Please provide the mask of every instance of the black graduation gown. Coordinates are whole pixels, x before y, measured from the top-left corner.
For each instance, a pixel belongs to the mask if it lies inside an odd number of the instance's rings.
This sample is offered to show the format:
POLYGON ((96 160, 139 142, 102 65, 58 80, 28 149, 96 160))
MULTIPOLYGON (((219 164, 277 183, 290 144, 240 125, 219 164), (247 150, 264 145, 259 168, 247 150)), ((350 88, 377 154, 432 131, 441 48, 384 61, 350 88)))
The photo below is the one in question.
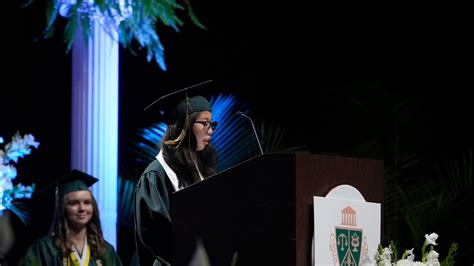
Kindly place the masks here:
MULTIPOLYGON (((26 265, 30 266, 32 265, 36 266, 40 265, 49 266, 63 266, 63 261, 62 256, 60 250, 54 245, 53 240, 51 236, 47 236, 38 240, 28 249, 26 254, 20 261, 18 265, 26 265)), ((102 266, 121 266, 122 264, 119 258, 112 245, 106 242, 104 255, 101 259, 102 266)), ((97 266, 97 258, 91 255, 89 266, 97 266)))
POLYGON ((172 184, 167 175, 162 165, 158 160, 154 160, 145 170, 137 183, 134 196, 135 200, 134 210, 135 220, 135 237, 138 259, 141 266, 162 265, 171 265, 171 226, 170 205, 171 195, 174 191, 172 184))

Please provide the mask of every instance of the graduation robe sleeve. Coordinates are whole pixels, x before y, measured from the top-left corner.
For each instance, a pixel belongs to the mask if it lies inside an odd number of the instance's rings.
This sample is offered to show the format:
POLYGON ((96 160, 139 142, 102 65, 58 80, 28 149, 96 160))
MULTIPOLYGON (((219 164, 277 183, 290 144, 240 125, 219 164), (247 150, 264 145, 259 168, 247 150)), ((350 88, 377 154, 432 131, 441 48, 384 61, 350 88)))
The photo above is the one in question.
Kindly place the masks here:
POLYGON ((53 243, 52 237, 48 236, 38 240, 29 247, 25 256, 20 260, 19 265, 30 265, 34 266, 41 265, 62 266, 62 258, 61 254, 59 250, 53 243))
POLYGON ((171 228, 170 205, 170 199, 171 195, 174 190, 170 181, 158 160, 154 160, 147 168, 142 175, 136 185, 134 210, 135 218, 135 236, 138 259, 141 266, 162 265, 171 265, 171 228))
POLYGON ((106 241, 105 242, 105 252, 102 259, 103 263, 103 266, 106 266, 110 265, 115 266, 122 266, 122 263, 119 257, 114 248, 111 244, 106 241))

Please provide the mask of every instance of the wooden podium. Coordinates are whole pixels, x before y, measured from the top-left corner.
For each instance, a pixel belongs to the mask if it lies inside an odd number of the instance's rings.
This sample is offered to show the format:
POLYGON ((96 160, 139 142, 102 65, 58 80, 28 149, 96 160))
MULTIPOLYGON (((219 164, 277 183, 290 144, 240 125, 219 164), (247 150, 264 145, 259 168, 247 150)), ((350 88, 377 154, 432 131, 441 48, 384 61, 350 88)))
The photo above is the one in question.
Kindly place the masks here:
POLYGON ((348 184, 357 188, 362 194, 366 201, 383 203, 383 161, 367 159, 298 153, 265 154, 244 162, 173 194, 172 199, 172 225, 173 242, 172 246, 173 266, 188 265, 195 250, 197 239, 202 243, 213 266, 230 266, 233 261, 238 265, 287 265, 308 266, 311 262, 311 245, 313 230, 313 196, 324 196, 334 187, 341 184, 348 184))

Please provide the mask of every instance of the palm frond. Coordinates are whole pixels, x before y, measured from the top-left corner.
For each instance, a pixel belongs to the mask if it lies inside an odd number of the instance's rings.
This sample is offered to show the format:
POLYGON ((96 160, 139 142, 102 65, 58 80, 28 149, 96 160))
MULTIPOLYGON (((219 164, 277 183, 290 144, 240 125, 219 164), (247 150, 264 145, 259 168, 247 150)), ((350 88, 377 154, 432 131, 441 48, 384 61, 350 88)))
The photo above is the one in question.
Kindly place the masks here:
POLYGON ((415 185, 409 188, 406 187, 402 188, 398 186, 396 188, 398 192, 398 198, 400 199, 401 207, 400 209, 403 215, 404 220, 409 228, 412 239, 418 239, 422 238, 427 229, 428 229, 433 218, 439 214, 439 207, 437 206, 438 198, 442 196, 436 193, 437 184, 434 180, 430 182, 425 182, 423 186, 415 185))
POLYGON ((218 131, 213 136, 213 143, 218 154, 218 160, 217 171, 221 171, 234 165, 244 159, 249 158, 249 155, 254 154, 257 146, 253 145, 251 135, 245 133, 249 130, 248 121, 236 115, 236 111, 248 112, 248 104, 231 94, 231 95, 220 94, 215 97, 211 97, 210 102, 213 109, 213 120, 218 121, 219 123, 218 131))
POLYGON ((413 239, 419 239, 433 224, 437 224, 444 214, 449 212, 455 202, 465 194, 470 192, 473 187, 473 178, 472 173, 473 165, 472 150, 456 159, 450 159, 441 163, 441 165, 436 167, 438 176, 427 178, 418 178, 417 181, 403 187, 397 185, 398 197, 401 201, 403 216, 410 229, 413 239))
MULTIPOLYGON (((248 104, 234 95, 219 94, 210 98, 210 102, 213 112, 213 120, 219 122, 217 130, 213 137, 213 144, 218 154, 218 159, 217 172, 221 171, 258 154, 258 148, 252 128, 248 120, 235 114, 239 111, 245 113, 249 113, 249 109, 248 104)), ((148 162, 153 161, 157 153, 157 145, 161 140, 167 128, 166 123, 156 123, 147 128, 137 130, 139 141, 135 143, 134 150, 138 162, 148 162)), ((302 150, 305 146, 293 147, 284 147, 284 143, 286 130, 282 125, 272 125, 262 122, 260 129, 260 135, 264 142, 265 152, 278 152, 302 150)), ((125 223, 131 219, 131 199, 135 182, 121 178, 119 183, 120 199, 119 217, 125 223)))
POLYGON ((29 213, 29 209, 26 203, 19 200, 14 200, 11 202, 10 211, 11 211, 20 219, 23 224, 28 225, 29 225, 30 221, 31 218, 29 213))
POLYGON ((416 154, 393 154, 392 157, 385 157, 384 164, 384 218, 386 230, 386 237, 390 239, 398 238, 398 231, 400 223, 403 218, 402 214, 404 194, 399 193, 401 187, 405 188, 407 182, 403 179, 412 179, 411 176, 413 176, 412 170, 417 168, 424 158, 416 154))
POLYGON ((133 217, 133 195, 135 186, 135 182, 131 181, 119 176, 118 181, 119 200, 118 207, 118 215, 119 221, 128 227, 132 229, 134 224, 133 217))
MULTIPOLYGON (((218 94, 220 95, 210 97, 210 103, 213 110, 213 120, 218 121, 219 124, 217 133, 213 135, 213 143, 219 156, 217 168, 217 172, 229 167, 248 157, 254 150, 254 146, 251 142, 251 135, 243 133, 249 128, 246 126, 247 121, 236 116, 236 112, 240 110, 244 111, 248 110, 248 104, 239 99, 233 95, 218 94)), ((161 122, 144 129, 139 129, 138 134, 140 139, 135 145, 135 151, 139 161, 151 161, 155 158, 157 151, 157 143, 159 143, 165 133, 167 125, 161 122)))
POLYGON ((351 155, 351 156, 358 157, 367 158, 380 159, 384 157, 383 148, 384 143, 382 138, 380 137, 376 137, 374 138, 369 140, 361 143, 353 147, 349 147, 348 150, 351 155))
POLYGON ((343 152, 351 156, 369 158, 380 159, 384 161, 384 209, 385 237, 391 239, 399 238, 399 230, 404 221, 403 215, 404 201, 411 200, 405 194, 401 194, 400 190, 404 191, 407 186, 419 177, 418 171, 424 161, 424 157, 415 151, 412 146, 408 145, 404 133, 407 124, 413 121, 415 117, 417 105, 414 99, 403 97, 375 84, 369 84, 362 88, 347 90, 335 90, 327 91, 325 96, 343 105, 351 111, 356 125, 362 124, 368 126, 354 128, 353 133, 361 136, 360 143, 347 148, 343 152))
POLYGON ((271 124, 265 121, 260 121, 259 126, 259 135, 262 143, 262 147, 265 153, 288 152, 303 151, 308 147, 304 144, 297 146, 287 147, 285 142, 287 137, 286 134, 287 127, 282 124, 271 124))
POLYGON ((436 173, 440 178, 442 185, 445 189, 443 191, 443 201, 446 205, 455 200, 462 194, 473 187, 474 182, 473 173, 474 164, 473 151, 471 150, 461 155, 459 159, 451 159, 444 162, 440 166, 436 167, 436 173))
POLYGON ((137 156, 137 160, 140 162, 149 162, 153 161, 157 154, 158 144, 161 140, 165 133, 167 128, 166 124, 162 122, 151 125, 150 127, 138 130, 138 134, 141 141, 136 142, 134 146, 134 150, 137 156))

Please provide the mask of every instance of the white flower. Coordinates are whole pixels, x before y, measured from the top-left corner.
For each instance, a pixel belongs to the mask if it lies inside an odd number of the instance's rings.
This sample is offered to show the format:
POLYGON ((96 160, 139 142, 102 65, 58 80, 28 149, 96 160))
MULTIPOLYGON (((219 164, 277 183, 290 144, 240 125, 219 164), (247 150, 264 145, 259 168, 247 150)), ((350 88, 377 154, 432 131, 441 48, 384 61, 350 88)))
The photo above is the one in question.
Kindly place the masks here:
POLYGON ((11 179, 15 179, 16 175, 17 177, 17 172, 16 168, 12 165, 0 165, 0 176, 1 178, 5 177, 11 179))
POLYGON ((35 142, 34 140, 34 136, 32 134, 28 134, 24 136, 24 139, 26 143, 25 147, 26 146, 32 146, 36 148, 38 148, 39 144, 40 144, 39 142, 35 142))
POLYGON ((410 262, 413 262, 414 260, 414 254, 413 252, 414 248, 413 248, 409 250, 405 250, 405 251, 402 255, 402 260, 406 260, 410 262))
POLYGON ((0 165, 4 165, 6 162, 5 163, 6 156, 3 150, 0 150, 0 165))
POLYGON ((415 256, 413 252, 414 248, 410 249, 412 250, 407 250, 408 255, 407 260, 413 262, 414 260, 414 256, 415 256))
MULTIPOLYGON (((439 261, 439 254, 435 251, 433 246, 436 245, 436 241, 438 237, 437 233, 433 233, 429 235, 425 235, 426 240, 424 241, 421 252, 422 256, 421 261, 414 261, 415 256, 413 248, 404 252, 401 259, 397 261, 392 264, 394 266, 440 266, 441 264, 439 261), (425 251, 430 244, 431 246, 429 252, 425 251)), ((387 254, 391 254, 391 247, 382 249, 382 245, 379 245, 375 257, 377 266, 386 266, 390 265, 387 260, 386 257, 387 254)), ((450 254, 457 250, 457 245, 454 243, 451 245, 449 259, 447 258, 443 261, 443 265, 448 265, 452 266, 453 256, 450 254)))
POLYGON ((375 265, 370 259, 368 256, 365 256, 361 261, 359 265, 362 266, 373 266, 375 265))
POLYGON ((390 266, 392 265, 390 260, 384 259, 376 264, 378 265, 376 266, 390 266))
POLYGON ((391 260, 391 257, 392 251, 390 247, 387 247, 383 249, 382 252, 377 252, 375 255, 375 259, 378 265, 385 265, 383 264, 379 264, 386 260, 389 261, 391 260))
POLYGON ((391 248, 390 246, 382 249, 380 245, 379 248, 376 253, 375 256, 376 265, 379 266, 391 266, 391 254, 393 253, 391 248))
POLYGON ((438 235, 434 232, 429 235, 425 234, 425 241, 426 245, 430 244, 433 245, 437 245, 436 241, 438 237, 438 235))
POLYGON ((392 251, 390 247, 388 247, 383 249, 382 258, 385 259, 389 260, 390 262, 391 258, 392 251))
POLYGON ((413 262, 412 266, 426 266, 426 264, 418 261, 414 261, 416 262, 413 262))
POLYGON ((1 191, 13 190, 11 189, 13 189, 13 183, 12 183, 10 178, 6 177, 1 177, 0 175, 0 183, 1 191))
POLYGON ((439 254, 433 249, 431 250, 430 251, 427 256, 427 260, 430 261, 438 261, 439 254))
MULTIPOLYGON (((0 149, 0 216, 3 210, 11 208, 13 200, 17 198, 31 198, 32 194, 34 190, 34 186, 26 186, 19 184, 15 187, 13 185, 12 180, 16 178, 18 172, 13 164, 18 162, 18 159, 30 154, 31 150, 30 146, 36 148, 39 146, 39 142, 35 142, 33 135, 27 134, 22 138, 18 131, 12 138, 11 142, 6 144, 4 150, 0 149)), ((3 144, 4 140, 0 136, 0 144, 3 144)))
POLYGON ((408 261, 407 259, 403 259, 401 260, 400 260, 396 262, 396 266, 410 266, 412 265, 412 261, 408 261))
POLYGON ((431 249, 427 256, 427 265, 434 266, 439 266, 440 264, 438 260, 439 254, 433 249, 431 249))
POLYGON ((27 190, 24 194, 24 198, 31 198, 32 196, 32 192, 29 190, 27 190))

